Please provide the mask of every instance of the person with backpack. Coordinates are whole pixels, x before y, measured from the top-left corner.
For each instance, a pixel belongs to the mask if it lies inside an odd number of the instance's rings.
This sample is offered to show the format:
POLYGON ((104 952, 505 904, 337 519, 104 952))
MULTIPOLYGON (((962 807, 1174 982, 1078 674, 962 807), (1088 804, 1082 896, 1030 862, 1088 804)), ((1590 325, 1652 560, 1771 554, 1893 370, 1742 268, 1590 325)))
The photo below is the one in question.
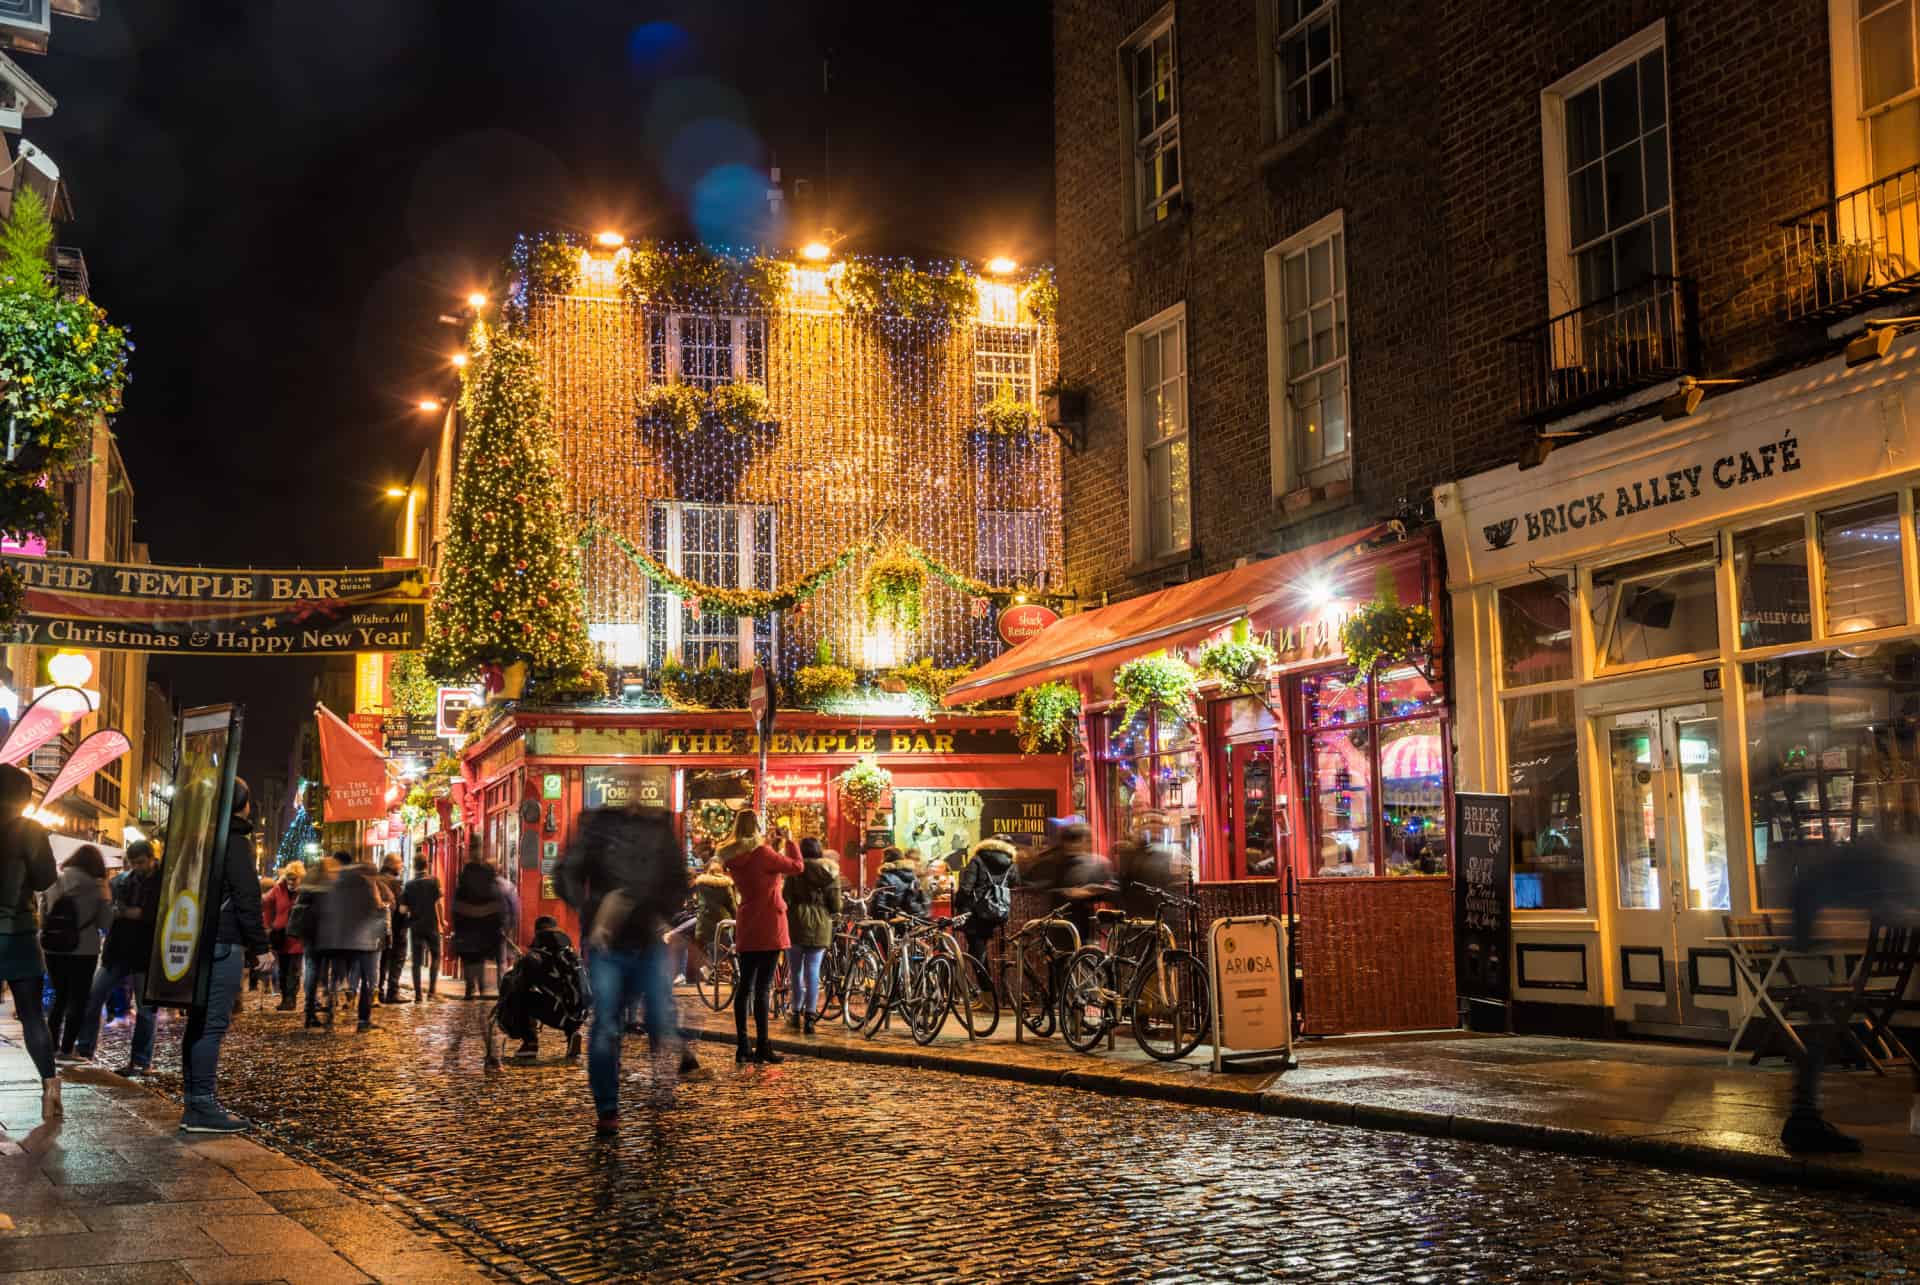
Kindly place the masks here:
POLYGON ((870 918, 887 919, 900 915, 923 919, 931 908, 931 901, 920 885, 918 862, 910 860, 896 847, 888 847, 883 854, 884 860, 877 874, 876 884, 869 903, 870 918))
POLYGON ((484 968, 489 960, 495 963, 496 990, 499 977, 499 958, 505 939, 505 919, 507 910, 493 867, 475 857, 463 864, 456 883, 452 914, 454 952, 459 960, 467 1000, 484 996, 484 968))
POLYGON ((42 1006, 45 964, 39 939, 38 894, 55 883, 58 874, 45 828, 22 813, 32 797, 32 779, 13 765, 0 765, 0 976, 11 993, 25 1048, 42 1081, 41 1112, 43 1122, 63 1119, 61 1089, 50 1032, 42 1006))
POLYGON ((988 943, 1007 921, 1011 912, 1011 888, 1018 883, 1015 846, 1003 839, 989 838, 975 844, 960 875, 953 908, 956 915, 965 913, 968 917, 963 927, 969 954, 985 968, 988 943))
POLYGON ((144 999, 144 981, 151 954, 160 896, 160 871, 150 842, 138 839, 126 849, 127 870, 111 884, 115 917, 101 955, 100 966, 93 979, 76 1044, 76 1054, 83 1059, 94 1056, 103 1006, 121 982, 131 979, 135 1020, 128 1062, 115 1072, 134 1079, 150 1071, 155 1037, 156 1009, 144 999))
POLYGON ((587 1019, 589 993, 586 973, 570 939, 553 916, 539 916, 534 922, 534 935, 529 949, 501 980, 494 1019, 500 1030, 521 1042, 513 1056, 517 1059, 533 1059, 539 1055, 539 1032, 542 1025, 559 1030, 567 1037, 567 1057, 577 1057, 580 1050, 579 1031, 587 1019))
POLYGON ((827 858, 818 839, 810 836, 799 841, 804 870, 783 880, 783 896, 787 903, 789 938, 789 974, 792 986, 793 1002, 789 1023, 813 1035, 819 1013, 821 965, 827 948, 832 944, 835 918, 842 909, 842 894, 837 860, 827 858))
POLYGON ((289 1012, 297 1008, 296 994, 300 981, 305 943, 289 931, 305 870, 303 862, 294 859, 281 867, 278 879, 263 899, 263 909, 270 943, 276 963, 278 987, 281 997, 276 1011, 289 1012))
POLYGON ((48 1022, 58 1064, 71 1064, 86 1060, 75 1053, 84 1018, 85 1008, 102 943, 102 934, 112 923, 112 898, 106 882, 104 855, 94 845, 82 845, 63 863, 54 887, 42 893, 43 913, 40 938, 55 996, 48 1022))

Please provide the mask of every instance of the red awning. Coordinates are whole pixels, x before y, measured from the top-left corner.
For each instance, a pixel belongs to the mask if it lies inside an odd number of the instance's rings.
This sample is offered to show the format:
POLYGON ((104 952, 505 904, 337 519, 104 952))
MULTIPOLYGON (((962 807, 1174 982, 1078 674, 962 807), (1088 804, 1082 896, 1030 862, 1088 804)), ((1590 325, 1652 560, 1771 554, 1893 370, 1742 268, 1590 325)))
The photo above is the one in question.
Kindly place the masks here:
POLYGON ((942 703, 957 706, 1003 697, 1052 679, 1063 679, 1094 668, 1109 670, 1137 656, 1163 649, 1193 645, 1230 622, 1263 608, 1385 528, 1376 526, 1310 547, 1061 619, 951 686, 942 703))

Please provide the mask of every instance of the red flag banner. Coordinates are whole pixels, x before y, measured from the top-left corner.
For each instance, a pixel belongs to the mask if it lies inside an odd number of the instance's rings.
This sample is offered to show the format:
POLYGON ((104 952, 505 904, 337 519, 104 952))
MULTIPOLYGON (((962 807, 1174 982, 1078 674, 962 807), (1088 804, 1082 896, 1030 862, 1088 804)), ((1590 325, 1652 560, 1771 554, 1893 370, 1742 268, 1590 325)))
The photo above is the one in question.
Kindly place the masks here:
POLYGON ((35 750, 57 738, 92 711, 92 705, 86 693, 78 688, 60 686, 48 689, 23 712, 0 748, 0 763, 14 764, 30 756, 35 750))
POLYGON ((49 786, 40 803, 40 807, 46 807, 105 766, 129 752, 131 744, 125 734, 116 729, 103 729, 93 733, 80 742, 49 786))
POLYGON ((385 756, 324 705, 316 706, 323 781, 327 788, 323 819, 328 822, 383 819, 388 811, 386 800, 387 774, 385 756))

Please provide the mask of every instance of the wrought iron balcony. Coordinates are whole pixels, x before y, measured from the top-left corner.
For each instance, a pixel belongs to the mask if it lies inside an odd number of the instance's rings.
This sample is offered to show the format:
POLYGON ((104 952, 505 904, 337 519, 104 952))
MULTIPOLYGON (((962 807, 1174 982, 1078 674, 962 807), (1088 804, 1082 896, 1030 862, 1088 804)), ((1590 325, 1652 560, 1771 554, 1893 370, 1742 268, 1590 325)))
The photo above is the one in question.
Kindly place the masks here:
POLYGON ((1782 250, 1789 319, 1827 322, 1920 292, 1920 164, 1893 174, 1782 222, 1782 250))
POLYGON ((1692 283, 1684 278, 1652 277, 1644 284, 1550 318, 1546 322, 1506 337, 1522 421, 1538 423, 1575 412, 1691 372, 1693 341, 1692 283))

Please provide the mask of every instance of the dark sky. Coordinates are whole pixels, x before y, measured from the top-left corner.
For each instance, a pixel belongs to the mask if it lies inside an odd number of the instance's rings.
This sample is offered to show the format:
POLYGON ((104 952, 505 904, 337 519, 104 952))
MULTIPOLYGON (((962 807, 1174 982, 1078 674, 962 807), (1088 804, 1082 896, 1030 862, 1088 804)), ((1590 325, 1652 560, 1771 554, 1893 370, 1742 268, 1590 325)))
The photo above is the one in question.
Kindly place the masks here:
MULTIPOLYGON (((823 218, 863 252, 1046 259, 1052 224, 1049 20, 1043 0, 902 4, 885 0, 240 0, 107 0, 100 23, 57 20, 50 56, 20 60, 59 100, 58 114, 27 129, 62 165, 78 214, 60 238, 85 250, 95 299, 132 330, 138 349, 118 435, 137 490, 137 532, 156 562, 234 566, 362 566, 387 549, 391 512, 381 494, 429 442, 429 418, 410 409, 420 396, 450 391, 445 356, 457 335, 434 318, 503 260, 516 231, 552 229, 743 240, 738 211, 759 201, 749 175, 769 162, 825 185, 823 218), (821 60, 831 55, 831 91, 823 96, 821 60)), ((279 767, 307 700, 309 664, 280 660, 156 662, 184 704, 237 698, 249 704, 247 771, 279 767)))

